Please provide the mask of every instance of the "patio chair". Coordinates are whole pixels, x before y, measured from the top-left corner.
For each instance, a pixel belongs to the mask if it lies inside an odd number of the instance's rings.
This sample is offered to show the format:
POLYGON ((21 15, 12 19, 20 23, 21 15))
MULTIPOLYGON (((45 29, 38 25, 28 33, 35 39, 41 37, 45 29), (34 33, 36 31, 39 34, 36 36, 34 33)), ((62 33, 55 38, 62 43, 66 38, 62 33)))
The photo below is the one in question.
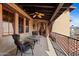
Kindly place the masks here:
POLYGON ((17 47, 16 56, 18 52, 18 49, 21 53, 21 57, 23 54, 24 53, 29 49, 31 48, 32 54, 33 55, 34 55, 33 52, 34 46, 33 42, 25 41, 27 42, 22 43, 20 40, 20 35, 16 34, 12 35, 12 36, 14 40, 15 44, 17 47))
MULTIPOLYGON (((32 31, 32 37, 35 38, 38 36, 38 31, 32 31)), ((38 41, 38 37, 37 39, 34 39, 34 44, 38 41)))
POLYGON ((32 35, 38 35, 38 31, 32 31, 32 35))

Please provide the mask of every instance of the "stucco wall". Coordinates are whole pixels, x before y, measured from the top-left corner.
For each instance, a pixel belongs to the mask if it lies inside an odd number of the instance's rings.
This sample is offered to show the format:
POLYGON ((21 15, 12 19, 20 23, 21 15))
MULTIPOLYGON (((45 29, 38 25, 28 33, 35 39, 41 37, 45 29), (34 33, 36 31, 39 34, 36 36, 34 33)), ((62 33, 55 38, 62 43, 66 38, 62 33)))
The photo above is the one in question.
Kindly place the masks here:
POLYGON ((52 32, 60 33, 61 34, 65 35, 70 36, 70 22, 69 11, 67 10, 63 12, 64 13, 60 15, 55 21, 52 28, 52 32))

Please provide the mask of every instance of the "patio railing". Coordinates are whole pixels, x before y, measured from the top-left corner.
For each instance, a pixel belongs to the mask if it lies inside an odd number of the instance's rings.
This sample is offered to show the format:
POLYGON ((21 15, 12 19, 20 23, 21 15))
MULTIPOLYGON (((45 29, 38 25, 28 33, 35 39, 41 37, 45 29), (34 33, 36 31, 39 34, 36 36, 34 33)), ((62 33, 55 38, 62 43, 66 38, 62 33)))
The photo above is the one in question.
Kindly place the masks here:
POLYGON ((68 36, 63 35, 58 33, 52 32, 52 39, 55 39, 53 40, 56 44, 57 43, 58 46, 64 51, 66 55, 71 56, 79 56, 79 40, 68 36))

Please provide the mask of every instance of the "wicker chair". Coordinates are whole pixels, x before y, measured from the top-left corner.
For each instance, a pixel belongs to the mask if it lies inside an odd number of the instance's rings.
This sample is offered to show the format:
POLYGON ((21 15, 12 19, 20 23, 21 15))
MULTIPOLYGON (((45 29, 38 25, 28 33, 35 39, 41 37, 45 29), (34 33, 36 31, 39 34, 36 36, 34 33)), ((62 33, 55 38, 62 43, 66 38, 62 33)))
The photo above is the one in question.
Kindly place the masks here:
POLYGON ((23 54, 24 53, 26 53, 24 52, 31 48, 32 52, 32 55, 34 55, 33 52, 34 46, 34 42, 33 41, 29 42, 31 41, 27 41, 23 43, 20 41, 20 35, 16 34, 12 35, 12 36, 14 40, 15 44, 17 47, 16 56, 18 52, 18 49, 21 53, 21 57, 23 54))

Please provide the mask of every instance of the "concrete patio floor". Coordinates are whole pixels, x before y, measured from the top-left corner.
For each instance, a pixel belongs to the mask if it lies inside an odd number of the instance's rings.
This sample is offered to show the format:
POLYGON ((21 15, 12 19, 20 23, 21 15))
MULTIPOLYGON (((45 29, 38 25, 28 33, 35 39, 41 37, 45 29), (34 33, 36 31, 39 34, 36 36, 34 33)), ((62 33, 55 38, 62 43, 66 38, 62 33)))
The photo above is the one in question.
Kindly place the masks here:
MULTIPOLYGON (((42 36, 38 36, 38 40, 39 38, 38 42, 35 43, 37 44, 35 44, 33 52, 34 52, 34 56, 48 56, 53 55, 51 56, 56 56, 56 54, 52 45, 52 49, 50 45, 49 47, 50 44, 47 39, 48 38, 46 38, 42 36), (53 53, 54 54, 50 54, 50 52, 53 53), (50 50, 51 50, 52 51, 50 51, 50 50)), ((29 50, 24 53, 23 56, 32 56, 32 52, 30 48, 29 50)), ((16 56, 16 49, 12 51, 8 54, 5 56, 16 56)), ((20 56, 21 54, 22 53, 18 52, 17 56, 20 56)))

